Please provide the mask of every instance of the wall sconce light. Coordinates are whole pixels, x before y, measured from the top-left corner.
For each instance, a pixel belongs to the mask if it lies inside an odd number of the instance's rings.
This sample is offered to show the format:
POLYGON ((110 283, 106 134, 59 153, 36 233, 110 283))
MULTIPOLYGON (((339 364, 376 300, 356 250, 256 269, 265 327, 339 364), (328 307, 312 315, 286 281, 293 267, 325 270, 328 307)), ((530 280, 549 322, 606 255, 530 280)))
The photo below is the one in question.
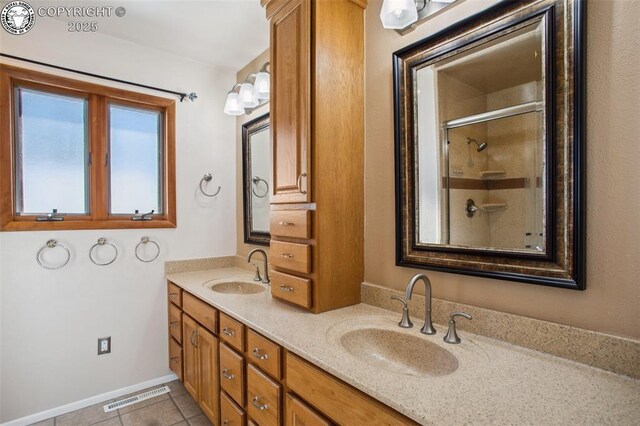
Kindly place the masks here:
POLYGON ((380 18, 385 29, 394 29, 402 35, 412 31, 419 25, 458 0, 384 0, 380 14, 380 18))
POLYGON ((224 108, 224 112, 229 115, 240 115, 244 114, 245 110, 241 105, 239 99, 239 92, 241 85, 237 83, 228 93, 225 104, 224 108))
POLYGON ((224 109, 224 112, 229 115, 236 115, 249 114, 255 109, 265 104, 269 101, 270 93, 270 75, 267 69, 269 66, 269 61, 263 65, 258 73, 248 75, 244 81, 235 85, 228 93, 224 109))

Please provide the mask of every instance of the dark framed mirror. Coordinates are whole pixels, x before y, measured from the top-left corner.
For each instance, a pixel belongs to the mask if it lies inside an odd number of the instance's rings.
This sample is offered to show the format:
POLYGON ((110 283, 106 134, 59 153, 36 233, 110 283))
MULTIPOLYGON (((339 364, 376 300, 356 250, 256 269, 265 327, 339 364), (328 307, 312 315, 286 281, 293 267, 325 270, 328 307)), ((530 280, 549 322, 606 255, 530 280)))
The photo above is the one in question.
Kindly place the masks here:
POLYGON ((244 232, 244 242, 250 244, 269 245, 270 241, 269 223, 270 217, 270 209, 271 149, 269 125, 269 112, 242 125, 243 188, 244 232))
POLYGON ((503 3, 394 53, 395 148, 396 152, 396 262, 399 265, 584 290, 584 134, 583 130, 584 96, 583 70, 584 2, 580 0, 529 0, 503 3))

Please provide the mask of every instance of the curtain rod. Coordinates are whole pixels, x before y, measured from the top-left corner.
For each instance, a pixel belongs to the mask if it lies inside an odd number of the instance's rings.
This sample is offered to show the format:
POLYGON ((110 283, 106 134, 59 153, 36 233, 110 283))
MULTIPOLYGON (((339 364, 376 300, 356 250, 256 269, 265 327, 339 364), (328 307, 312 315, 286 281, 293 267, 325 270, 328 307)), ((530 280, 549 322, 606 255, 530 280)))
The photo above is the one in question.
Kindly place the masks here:
POLYGON ((192 92, 187 94, 188 93, 179 92, 160 88, 128 81, 105 76, 55 65, 7 54, 0 52, 0 56, 12 59, 61 70, 110 81, 134 86, 175 95, 179 97, 182 103, 186 98, 194 102, 197 97, 196 93, 192 92))

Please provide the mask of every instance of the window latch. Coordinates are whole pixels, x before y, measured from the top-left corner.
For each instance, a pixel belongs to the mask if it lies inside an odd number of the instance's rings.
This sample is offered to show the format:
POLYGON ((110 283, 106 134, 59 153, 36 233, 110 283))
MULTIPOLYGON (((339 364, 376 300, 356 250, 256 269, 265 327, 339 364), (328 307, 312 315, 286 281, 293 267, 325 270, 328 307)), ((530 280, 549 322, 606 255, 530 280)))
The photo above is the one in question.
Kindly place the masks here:
POLYGON ((131 217, 131 220, 136 221, 148 221, 153 219, 152 216, 155 210, 151 210, 150 212, 141 214, 140 215, 139 210, 135 210, 134 214, 135 215, 131 217))
POLYGON ((47 214, 43 216, 38 216, 36 217, 36 221, 63 221, 65 218, 61 215, 59 215, 57 209, 53 209, 52 212, 47 214))

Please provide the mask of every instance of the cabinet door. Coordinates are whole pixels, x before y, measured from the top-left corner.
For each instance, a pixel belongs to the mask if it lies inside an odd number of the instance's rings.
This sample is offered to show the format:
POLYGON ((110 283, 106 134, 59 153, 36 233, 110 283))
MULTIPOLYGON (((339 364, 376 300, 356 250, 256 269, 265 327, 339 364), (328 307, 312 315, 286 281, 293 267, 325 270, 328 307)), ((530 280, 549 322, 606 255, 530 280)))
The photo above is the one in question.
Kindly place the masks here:
POLYGON ((290 394, 287 394, 286 401, 286 426, 330 426, 329 422, 300 400, 290 394))
POLYGON ((197 343, 195 339, 197 334, 197 325, 195 321, 187 315, 183 315, 183 334, 184 338, 183 351, 183 375, 184 379, 183 382, 186 389, 196 401, 198 397, 198 352, 197 343))
POLYGON ((311 201, 310 138, 310 75, 311 71, 310 58, 311 43, 310 38, 311 17, 310 12, 310 2, 305 0, 292 0, 272 18, 270 26, 271 38, 271 69, 272 88, 271 99, 271 123, 273 151, 272 184, 273 190, 271 203, 305 203, 311 201))
POLYGON ((198 335, 197 333, 199 356, 199 397, 197 400, 202 410, 214 424, 218 424, 219 412, 219 396, 220 392, 219 385, 218 372, 219 364, 218 359, 219 341, 215 336, 203 328, 198 326, 198 335))

